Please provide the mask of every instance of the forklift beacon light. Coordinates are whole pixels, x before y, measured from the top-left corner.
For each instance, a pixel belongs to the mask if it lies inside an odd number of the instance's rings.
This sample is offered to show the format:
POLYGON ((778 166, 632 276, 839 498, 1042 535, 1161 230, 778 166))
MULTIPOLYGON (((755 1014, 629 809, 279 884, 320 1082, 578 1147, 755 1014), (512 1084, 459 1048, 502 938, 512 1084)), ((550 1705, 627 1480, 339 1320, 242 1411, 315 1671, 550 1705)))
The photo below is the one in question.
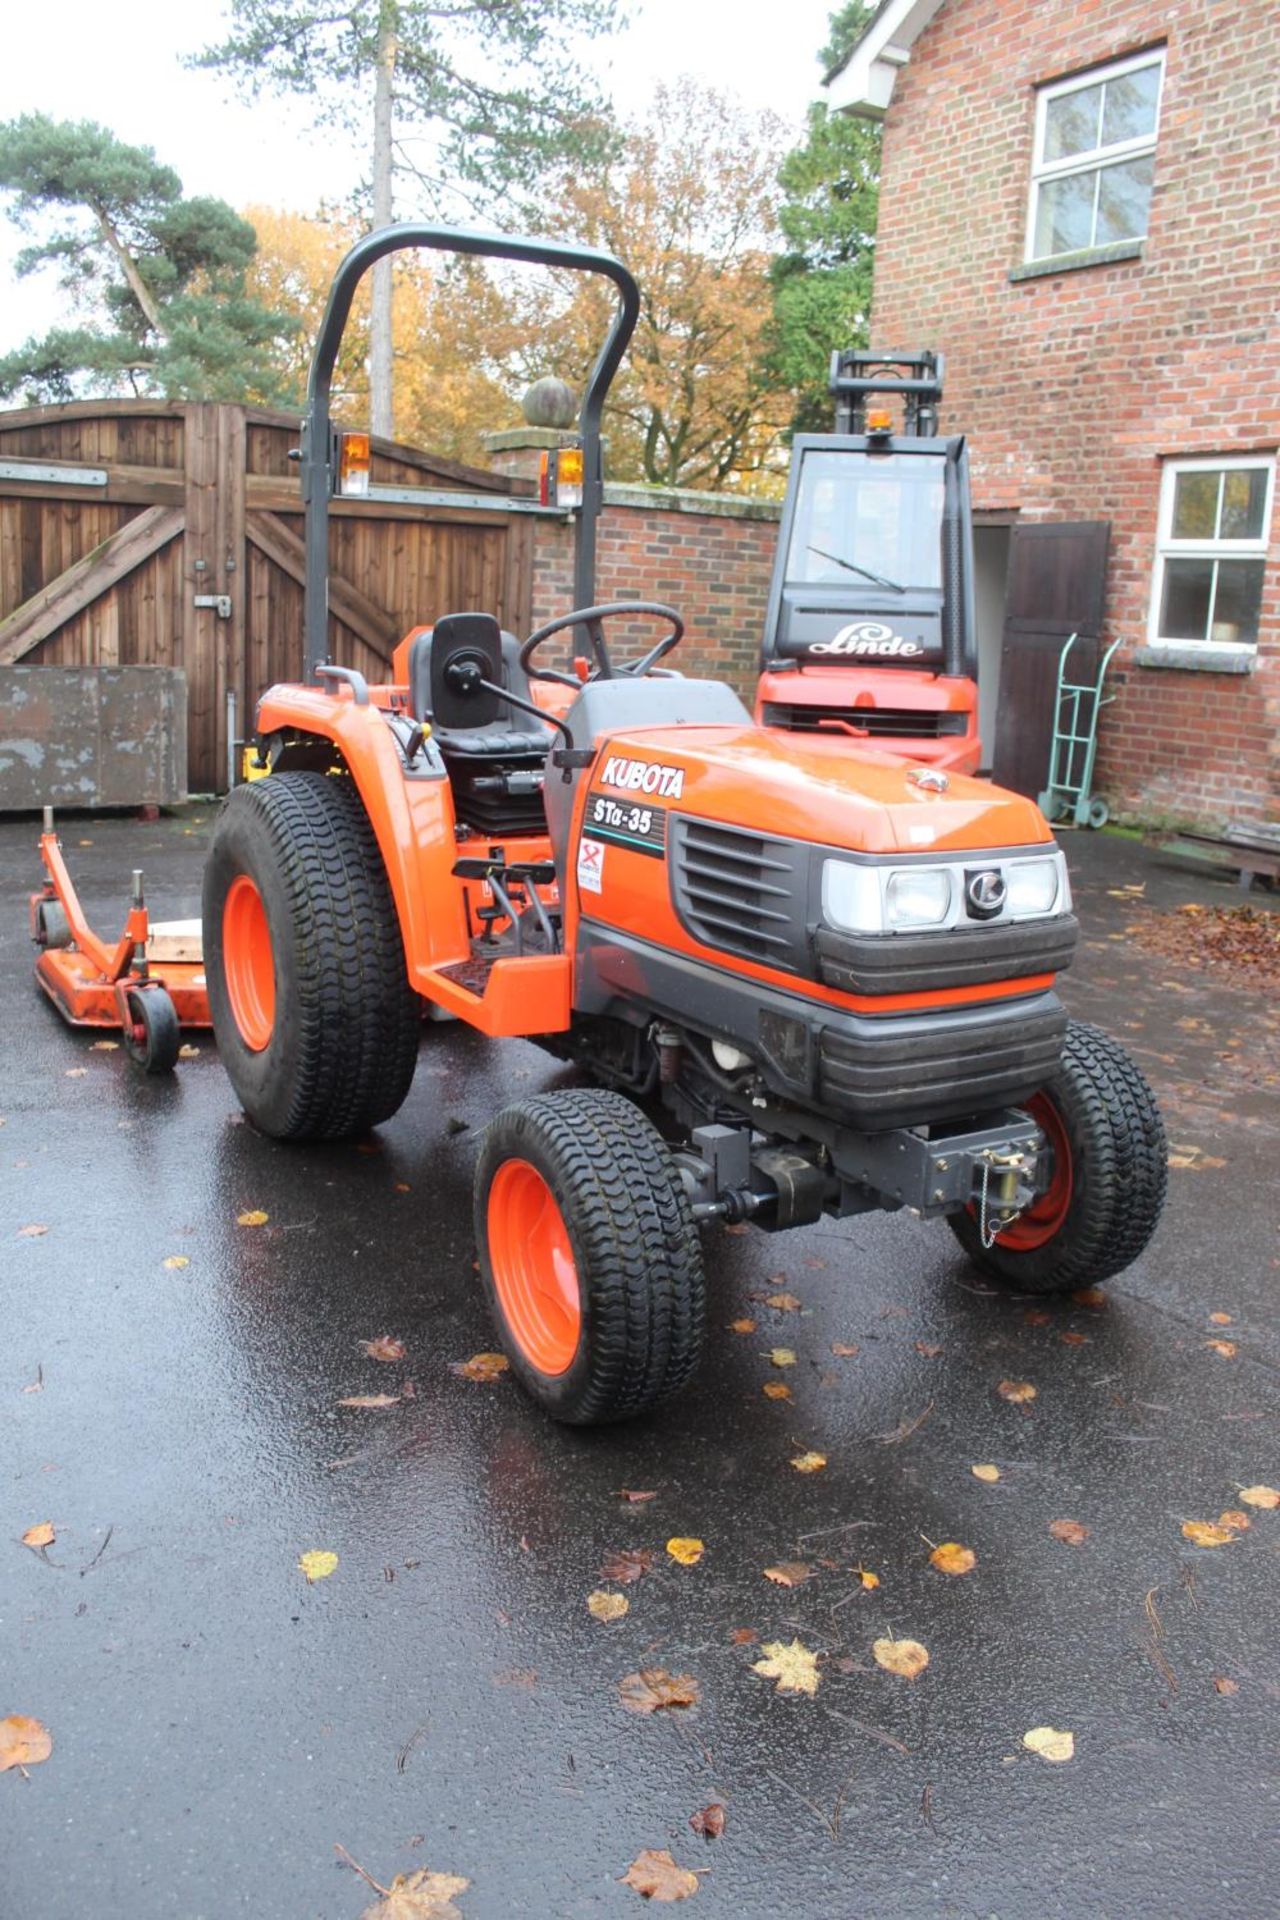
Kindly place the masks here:
POLYGON ((869 436, 887 436, 891 433, 893 422, 892 410, 888 408, 868 408, 866 414, 866 431, 869 436))
POLYGON ((368 433, 344 432, 339 437, 338 494, 344 497, 366 497, 369 491, 370 477, 370 437, 368 433))

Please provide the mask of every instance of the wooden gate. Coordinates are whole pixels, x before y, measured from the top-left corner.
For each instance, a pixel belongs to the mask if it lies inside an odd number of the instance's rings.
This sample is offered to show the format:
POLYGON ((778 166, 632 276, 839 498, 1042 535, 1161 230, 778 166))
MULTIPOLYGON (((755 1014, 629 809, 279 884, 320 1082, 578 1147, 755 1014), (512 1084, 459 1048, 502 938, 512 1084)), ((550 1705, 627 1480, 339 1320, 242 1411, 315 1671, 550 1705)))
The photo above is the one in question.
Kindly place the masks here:
MULTIPOLYGON (((289 416, 212 403, 108 401, 0 413, 0 665, 160 665, 184 669, 188 686, 190 784, 194 791, 221 790, 227 782, 227 692, 236 694, 241 731, 266 686, 302 673, 303 520, 297 472, 288 455, 298 441, 298 422, 289 416)), ((408 628, 451 610, 481 607, 496 613, 504 627, 527 632, 532 598, 532 520, 522 506, 532 486, 386 441, 373 447, 372 485, 407 497, 336 500, 330 508, 330 658, 384 680, 393 647, 408 628)))
POLYGON ((1081 641, 1072 654, 1073 677, 1085 678, 1096 669, 1097 645, 1103 623, 1109 531, 1108 521, 1028 523, 1015 526, 1011 541, 999 684, 999 700, 992 772, 997 782, 1034 799, 1047 785, 1054 724, 1058 662, 1064 642, 1074 631, 1081 641))

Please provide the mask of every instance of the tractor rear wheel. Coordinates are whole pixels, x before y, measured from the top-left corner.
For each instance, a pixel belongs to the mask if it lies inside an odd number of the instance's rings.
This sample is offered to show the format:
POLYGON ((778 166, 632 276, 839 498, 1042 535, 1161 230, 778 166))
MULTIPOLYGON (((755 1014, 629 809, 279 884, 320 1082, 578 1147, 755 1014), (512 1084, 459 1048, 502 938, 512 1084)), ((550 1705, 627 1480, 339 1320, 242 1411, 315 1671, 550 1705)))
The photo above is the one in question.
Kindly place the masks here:
POLYGON ((976 1267, 1011 1290, 1030 1293, 1070 1291, 1101 1282, 1128 1267, 1146 1247, 1161 1217, 1167 1185, 1167 1144, 1162 1121, 1150 1086, 1122 1046, 1101 1031, 1082 1023, 1071 1022, 1056 1076, 1025 1105, 1045 1134, 1052 1154, 1052 1176, 1048 1189, 985 1248, 975 1209, 947 1217, 950 1226, 976 1267))
POLYGON ((693 1374, 700 1354, 704 1319, 704 1284, 700 1242, 683 1188, 661 1135, 631 1101, 613 1091, 575 1090, 533 1097, 501 1111, 486 1131, 475 1178, 475 1215, 481 1277, 502 1345, 521 1384, 550 1416, 565 1423, 585 1425, 620 1421, 641 1414, 676 1392, 693 1374))
POLYGON ((215 1038, 233 1087, 250 1119, 262 1132, 280 1139, 336 1139, 356 1135, 394 1115, 408 1094, 415 1067, 421 1026, 421 1002, 409 984, 396 909, 376 838, 352 781, 308 771, 284 771, 234 789, 223 804, 205 872, 203 906, 205 968, 215 1038))

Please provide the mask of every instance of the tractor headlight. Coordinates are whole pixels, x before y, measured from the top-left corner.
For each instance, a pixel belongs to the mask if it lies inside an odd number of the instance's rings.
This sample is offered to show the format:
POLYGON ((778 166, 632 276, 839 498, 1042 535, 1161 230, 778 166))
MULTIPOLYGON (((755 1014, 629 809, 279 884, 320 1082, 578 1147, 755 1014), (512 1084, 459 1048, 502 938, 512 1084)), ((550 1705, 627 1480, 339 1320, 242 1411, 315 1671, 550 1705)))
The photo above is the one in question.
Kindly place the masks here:
POLYGON ((880 875, 875 867, 829 859, 824 862, 822 885, 822 914, 826 924, 847 933, 879 933, 883 931, 883 911, 880 875))
POLYGON ((948 917, 952 895, 951 875, 946 868, 909 868, 894 872, 889 877, 885 894, 886 924, 891 929, 919 928, 941 925, 948 917))
POLYGON ((1010 863, 1007 869, 1007 911, 1011 917, 1035 916, 1051 913, 1058 904, 1060 893, 1066 884, 1065 865, 1059 853, 1045 858, 1010 863))

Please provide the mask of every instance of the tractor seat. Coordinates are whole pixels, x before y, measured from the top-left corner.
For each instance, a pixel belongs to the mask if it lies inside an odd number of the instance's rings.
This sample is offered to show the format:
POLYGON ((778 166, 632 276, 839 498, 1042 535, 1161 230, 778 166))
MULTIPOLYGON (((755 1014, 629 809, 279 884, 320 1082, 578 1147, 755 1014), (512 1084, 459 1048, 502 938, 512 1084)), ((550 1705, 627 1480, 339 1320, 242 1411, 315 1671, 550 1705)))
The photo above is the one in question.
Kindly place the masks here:
POLYGON ((544 833, 546 826, 542 795, 543 768, 554 732, 534 716, 504 705, 494 718, 478 725, 442 724, 433 711, 432 678, 433 642, 438 633, 444 646, 451 647, 459 641, 488 655, 484 677, 528 701, 531 697, 528 678, 519 664, 519 642, 485 615, 447 615, 412 641, 408 664, 410 717, 432 722, 433 736, 449 773, 457 819, 490 837, 544 833))

